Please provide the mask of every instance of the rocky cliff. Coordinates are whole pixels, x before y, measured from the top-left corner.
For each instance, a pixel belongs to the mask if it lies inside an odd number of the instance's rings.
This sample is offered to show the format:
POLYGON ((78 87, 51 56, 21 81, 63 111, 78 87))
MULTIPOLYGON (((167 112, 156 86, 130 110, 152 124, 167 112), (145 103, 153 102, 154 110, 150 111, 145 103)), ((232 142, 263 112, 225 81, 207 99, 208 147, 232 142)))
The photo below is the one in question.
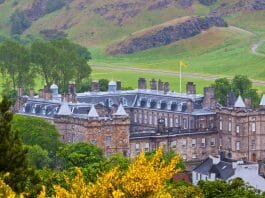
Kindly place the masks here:
POLYGON ((162 24, 140 32, 135 33, 128 38, 120 42, 109 47, 107 50, 108 53, 113 55, 118 54, 128 54, 160 46, 169 44, 179 40, 189 38, 199 34, 204 30, 206 30, 214 26, 221 27, 226 27, 227 23, 220 17, 211 16, 209 17, 185 17, 167 22, 167 23, 162 24))

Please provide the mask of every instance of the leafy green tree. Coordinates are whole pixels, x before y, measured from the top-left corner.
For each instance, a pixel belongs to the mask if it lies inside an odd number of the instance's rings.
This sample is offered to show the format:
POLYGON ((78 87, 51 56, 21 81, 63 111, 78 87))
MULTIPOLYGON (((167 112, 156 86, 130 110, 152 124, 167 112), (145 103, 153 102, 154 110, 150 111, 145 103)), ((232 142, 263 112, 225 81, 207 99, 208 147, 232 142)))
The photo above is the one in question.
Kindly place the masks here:
POLYGON ((99 85, 100 91, 107 91, 108 89, 108 85, 109 81, 106 79, 100 79, 99 81, 99 85))
POLYGON ((64 146, 60 148, 58 153, 60 158, 64 161, 65 165, 66 168, 73 167, 84 167, 87 165, 100 162, 103 160, 103 151, 99 148, 92 144, 82 143, 75 143, 77 144, 64 145, 64 146))
POLYGON ((14 130, 12 130, 11 125, 13 114, 9 111, 11 104, 8 100, 6 96, 3 96, 3 100, 0 104, 0 138, 1 136, 0 143, 0 174, 5 175, 4 180, 12 189, 18 193, 24 192, 28 193, 32 196, 35 196, 39 192, 41 188, 39 184, 40 181, 38 176, 35 172, 34 169, 30 168, 28 162, 26 158, 27 150, 23 146, 21 140, 19 139, 18 132, 14 130))
POLYGON ((264 195, 260 194, 258 191, 251 187, 245 184, 243 180, 240 178, 236 178, 228 182, 222 180, 210 181, 199 181, 198 185, 200 189, 201 189, 203 193, 205 198, 210 198, 214 197, 219 198, 230 198, 249 197, 256 198, 260 197, 264 197, 264 195))
POLYGON ((1 73, 6 76, 8 76, 11 80, 13 87, 15 91, 18 86, 22 86, 26 88, 32 87, 34 84, 34 78, 36 73, 33 70, 32 66, 30 65, 30 61, 29 52, 25 47, 21 45, 17 42, 10 40, 5 40, 0 46, 0 65, 1 73))
POLYGON ((251 90, 252 84, 252 83, 248 78, 247 76, 241 75, 237 75, 233 78, 232 83, 232 87, 237 95, 242 94, 240 95, 244 95, 250 88, 251 90))
POLYGON ((48 151, 47 151, 43 149, 38 145, 33 145, 35 146, 27 146, 28 150, 27 157, 31 166, 36 168, 39 169, 47 167, 49 167, 51 160, 48 155, 48 151))
POLYGON ((226 105, 226 100, 227 96, 229 93, 231 89, 231 86, 229 80, 226 78, 222 78, 215 80, 215 81, 212 86, 215 90, 215 96, 218 102, 223 105, 226 105))
POLYGON ((42 76, 45 80, 46 84, 50 86, 54 80, 54 73, 56 73, 55 65, 57 64, 58 52, 56 48, 49 42, 39 41, 41 40, 36 40, 31 46, 31 59, 32 63, 36 65, 38 68, 42 76))
POLYGON ((43 149, 48 151, 49 156, 52 160, 56 160, 56 155, 57 151, 61 145, 62 144, 59 139, 60 136, 54 125, 50 124, 49 122, 44 119, 41 118, 29 117, 19 115, 15 115, 13 120, 12 122, 12 126, 13 130, 19 130, 18 136, 19 134, 19 136, 22 140, 24 144, 33 146, 36 145, 40 146, 43 149))

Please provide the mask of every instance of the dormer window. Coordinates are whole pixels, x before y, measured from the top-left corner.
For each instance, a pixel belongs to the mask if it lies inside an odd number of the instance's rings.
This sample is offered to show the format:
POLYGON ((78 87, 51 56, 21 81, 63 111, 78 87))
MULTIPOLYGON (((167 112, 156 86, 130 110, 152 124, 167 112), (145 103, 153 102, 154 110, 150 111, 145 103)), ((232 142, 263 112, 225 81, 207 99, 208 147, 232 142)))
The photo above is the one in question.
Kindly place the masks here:
POLYGON ((128 106, 128 102, 126 98, 122 97, 121 99, 120 97, 120 103, 124 106, 128 106))

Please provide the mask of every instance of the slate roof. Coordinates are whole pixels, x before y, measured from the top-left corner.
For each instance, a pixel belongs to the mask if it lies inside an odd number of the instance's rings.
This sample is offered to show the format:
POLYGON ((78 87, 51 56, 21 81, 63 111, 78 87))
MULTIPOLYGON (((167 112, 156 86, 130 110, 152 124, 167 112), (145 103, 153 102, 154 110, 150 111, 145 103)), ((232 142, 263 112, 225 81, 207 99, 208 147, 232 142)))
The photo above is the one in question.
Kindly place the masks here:
POLYGON ((260 104, 260 106, 265 106, 265 94, 263 94, 260 104))
POLYGON ((245 108, 246 106, 241 96, 239 95, 234 105, 234 107, 239 108, 245 108))
POLYGON ((213 164, 213 160, 211 158, 207 158, 206 160, 193 170, 204 175, 210 175, 211 173, 215 173, 217 178, 221 179, 226 180, 235 174, 235 169, 233 169, 232 162, 231 163, 223 161, 221 161, 217 164, 213 164))

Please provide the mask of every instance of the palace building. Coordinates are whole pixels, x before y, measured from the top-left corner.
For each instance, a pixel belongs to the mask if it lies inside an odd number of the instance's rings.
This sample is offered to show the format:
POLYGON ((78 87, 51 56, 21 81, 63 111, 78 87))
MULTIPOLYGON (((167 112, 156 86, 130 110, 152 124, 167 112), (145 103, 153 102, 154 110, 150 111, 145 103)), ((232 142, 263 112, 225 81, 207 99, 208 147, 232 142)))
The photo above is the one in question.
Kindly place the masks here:
POLYGON ((148 83, 144 78, 139 78, 138 83, 138 90, 122 91, 121 81, 116 82, 110 81, 107 92, 99 92, 99 81, 93 81, 91 91, 77 94, 74 82, 68 85, 68 93, 60 94, 56 85, 46 86, 36 96, 32 89, 28 95, 24 95, 23 88, 18 88, 18 99, 14 108, 17 113, 28 116, 42 117, 53 123, 61 134, 61 140, 66 143, 85 142, 94 144, 103 149, 106 156, 115 153, 122 153, 126 156, 133 157, 143 150, 147 152, 155 149, 160 146, 169 151, 171 149, 182 154, 184 160, 193 161, 205 159, 210 155, 222 154, 229 158, 252 161, 263 161, 265 157, 265 97, 264 95, 258 109, 251 109, 250 100, 243 100, 240 96, 236 99, 232 90, 228 98, 225 107, 216 102, 213 88, 209 87, 205 88, 203 95, 196 93, 196 85, 191 82, 186 83, 186 93, 176 93, 170 90, 170 86, 168 82, 152 80, 148 83))

